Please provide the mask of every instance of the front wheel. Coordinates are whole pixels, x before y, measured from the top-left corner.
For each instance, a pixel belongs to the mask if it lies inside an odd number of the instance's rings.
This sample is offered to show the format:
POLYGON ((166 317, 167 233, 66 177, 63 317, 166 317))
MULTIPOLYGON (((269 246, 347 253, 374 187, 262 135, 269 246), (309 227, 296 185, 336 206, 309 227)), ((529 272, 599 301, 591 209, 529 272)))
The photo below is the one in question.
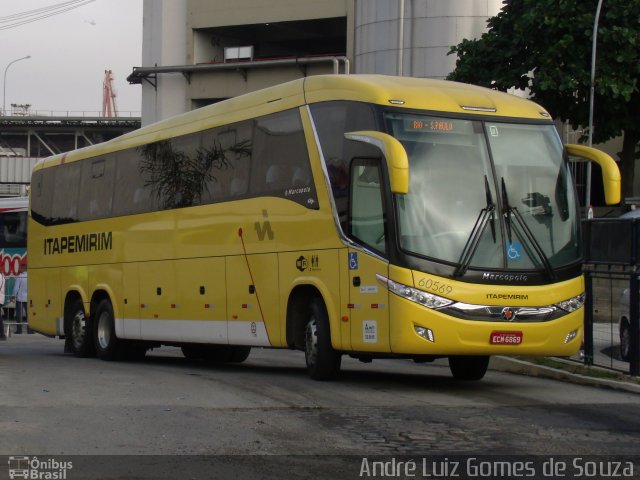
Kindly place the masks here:
POLYGON ((489 360, 490 356, 449 356, 449 364, 451 372, 454 378, 461 380, 466 380, 475 381, 483 378, 488 368, 489 360))
POLYGON ((310 377, 316 380, 326 380, 335 378, 340 370, 341 358, 341 354, 332 348, 330 330, 327 311, 323 302, 318 299, 314 299, 311 304, 309 311, 309 317, 305 329, 305 358, 307 367, 307 371, 310 377))
POLYGON ((113 308, 109 300, 104 299, 99 302, 94 319, 94 341, 97 356, 103 360, 114 360, 122 357, 124 344, 116 337, 113 308))

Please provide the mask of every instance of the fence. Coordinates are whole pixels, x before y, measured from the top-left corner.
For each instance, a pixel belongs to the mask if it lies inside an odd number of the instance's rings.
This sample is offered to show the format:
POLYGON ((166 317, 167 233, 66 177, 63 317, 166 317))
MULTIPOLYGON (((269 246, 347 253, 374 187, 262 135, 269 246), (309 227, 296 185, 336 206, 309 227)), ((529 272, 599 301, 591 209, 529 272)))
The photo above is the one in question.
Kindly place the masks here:
POLYGON ((586 296, 585 311, 585 327, 583 360, 586 365, 595 365, 627 372, 635 376, 640 375, 640 333, 639 325, 640 307, 639 282, 640 268, 640 218, 620 219, 599 218, 584 222, 585 246, 585 263, 584 267, 586 296))

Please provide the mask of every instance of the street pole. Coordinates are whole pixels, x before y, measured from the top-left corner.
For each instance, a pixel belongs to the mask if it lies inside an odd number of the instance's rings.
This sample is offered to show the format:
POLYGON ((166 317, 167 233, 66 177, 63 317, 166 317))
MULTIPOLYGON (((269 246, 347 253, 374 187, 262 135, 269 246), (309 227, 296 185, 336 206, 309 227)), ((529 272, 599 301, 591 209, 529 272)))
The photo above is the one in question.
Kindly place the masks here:
MULTIPOLYGON (((591 67, 590 84, 589 120, 588 131, 588 146, 592 148, 593 136, 594 97, 595 95, 595 80, 596 58, 597 35, 600 13, 603 0, 598 0, 593 30, 591 67)), ((587 164, 586 180, 585 184, 586 196, 585 204, 587 219, 591 208, 591 188, 592 166, 590 161, 587 164)))
POLYGON ((403 76, 403 68, 404 46, 404 23, 405 15, 404 11, 405 7, 405 3, 404 0, 400 0, 399 5, 399 14, 398 43, 398 48, 397 71, 397 76, 403 76))
POLYGON ((27 56, 13 60, 7 65, 4 71, 3 88, 3 105, 2 114, 6 116, 6 84, 7 72, 10 66, 15 63, 19 61, 24 60, 31 58, 31 57, 32 56, 28 55, 27 56))

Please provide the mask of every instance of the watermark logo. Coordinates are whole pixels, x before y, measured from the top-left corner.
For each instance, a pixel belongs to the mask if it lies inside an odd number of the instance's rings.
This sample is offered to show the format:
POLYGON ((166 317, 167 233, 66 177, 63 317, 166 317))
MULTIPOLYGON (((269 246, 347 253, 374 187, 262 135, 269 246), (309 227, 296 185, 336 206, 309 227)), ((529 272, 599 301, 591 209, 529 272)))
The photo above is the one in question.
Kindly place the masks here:
POLYGON ((41 459, 37 457, 19 456, 9 456, 8 460, 9 474, 9 479, 50 480, 64 480, 68 479, 68 471, 72 470, 73 466, 72 461, 59 461, 53 458, 41 459))

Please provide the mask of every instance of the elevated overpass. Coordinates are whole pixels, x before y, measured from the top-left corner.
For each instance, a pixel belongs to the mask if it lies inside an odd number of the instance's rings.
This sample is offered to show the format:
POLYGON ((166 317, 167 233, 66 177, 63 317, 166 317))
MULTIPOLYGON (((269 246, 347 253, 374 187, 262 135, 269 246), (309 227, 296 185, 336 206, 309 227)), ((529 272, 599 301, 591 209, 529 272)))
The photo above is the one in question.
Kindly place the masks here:
POLYGON ((48 112, 43 114, 38 113, 26 116, 20 115, 0 116, 0 196, 18 194, 22 193, 23 185, 30 183, 30 172, 33 165, 41 158, 106 141, 139 128, 141 124, 141 118, 132 114, 126 116, 110 117, 74 112, 48 112))

